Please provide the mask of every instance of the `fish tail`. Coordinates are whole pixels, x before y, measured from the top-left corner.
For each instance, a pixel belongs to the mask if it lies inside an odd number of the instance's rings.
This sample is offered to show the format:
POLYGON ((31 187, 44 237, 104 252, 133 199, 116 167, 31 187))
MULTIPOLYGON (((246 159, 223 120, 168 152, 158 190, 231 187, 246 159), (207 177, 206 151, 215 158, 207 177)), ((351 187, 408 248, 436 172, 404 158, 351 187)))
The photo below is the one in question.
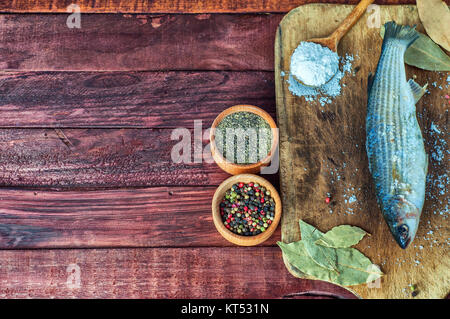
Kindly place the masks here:
POLYGON ((397 25, 394 21, 390 21, 384 24, 385 29, 385 33, 383 43, 384 48, 385 44, 391 41, 394 41, 404 45, 405 50, 416 40, 419 38, 419 33, 415 30, 416 26, 414 25, 413 27, 405 25, 397 25))

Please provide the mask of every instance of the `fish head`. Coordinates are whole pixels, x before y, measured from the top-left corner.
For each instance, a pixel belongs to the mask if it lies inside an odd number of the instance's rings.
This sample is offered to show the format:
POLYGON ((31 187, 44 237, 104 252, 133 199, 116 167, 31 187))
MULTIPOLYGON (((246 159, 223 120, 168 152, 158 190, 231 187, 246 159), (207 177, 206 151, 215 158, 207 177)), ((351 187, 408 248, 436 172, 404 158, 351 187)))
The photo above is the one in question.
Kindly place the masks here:
POLYGON ((416 234, 418 228, 421 211, 412 203, 401 196, 395 196, 390 202, 388 210, 385 214, 385 218, 392 234, 397 243, 402 249, 406 249, 413 240, 416 234))

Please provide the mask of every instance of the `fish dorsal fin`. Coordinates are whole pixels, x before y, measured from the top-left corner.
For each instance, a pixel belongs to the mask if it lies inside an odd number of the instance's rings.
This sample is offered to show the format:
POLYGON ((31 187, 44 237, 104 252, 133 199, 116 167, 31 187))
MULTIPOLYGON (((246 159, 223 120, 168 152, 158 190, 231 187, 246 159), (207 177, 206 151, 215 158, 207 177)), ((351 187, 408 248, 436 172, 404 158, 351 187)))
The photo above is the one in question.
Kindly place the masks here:
POLYGON ((428 83, 426 84, 422 87, 412 79, 408 80, 408 82, 411 89, 414 99, 415 103, 417 103, 424 94, 425 94, 428 83))
POLYGON ((371 71, 368 76, 368 91, 369 93, 371 89, 373 84, 374 78, 375 77, 373 73, 371 71))

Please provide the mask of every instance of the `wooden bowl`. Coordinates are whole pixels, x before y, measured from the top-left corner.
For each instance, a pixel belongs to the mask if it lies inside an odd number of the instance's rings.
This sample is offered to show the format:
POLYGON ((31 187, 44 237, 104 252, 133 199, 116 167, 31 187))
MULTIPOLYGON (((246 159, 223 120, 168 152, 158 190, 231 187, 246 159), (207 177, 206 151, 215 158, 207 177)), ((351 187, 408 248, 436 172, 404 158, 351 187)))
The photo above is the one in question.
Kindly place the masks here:
POLYGON ((232 175, 247 173, 252 174, 259 173, 262 166, 268 166, 277 148, 279 139, 278 130, 275 122, 271 116, 265 111, 258 107, 251 105, 236 105, 225 110, 218 115, 211 126, 210 135, 210 147, 213 158, 218 166, 226 172, 232 175), (219 123, 227 116, 237 112, 250 112, 260 116, 269 124, 272 129, 272 143, 270 151, 265 158, 258 162, 250 164, 236 164, 225 159, 221 153, 217 148, 215 141, 215 131, 219 123))
POLYGON ((230 177, 220 184, 213 197, 212 204, 212 213, 215 226, 220 234, 229 241, 237 245, 244 246, 252 246, 257 245, 267 240, 275 231, 281 218, 282 208, 281 200, 277 191, 269 181, 259 176, 251 174, 241 174, 230 177), (222 221, 219 206, 227 190, 229 190, 233 184, 239 183, 240 182, 247 183, 252 182, 257 183, 263 186, 271 192, 271 196, 275 202, 275 212, 274 219, 266 231, 254 236, 245 236, 236 234, 226 228, 222 221))

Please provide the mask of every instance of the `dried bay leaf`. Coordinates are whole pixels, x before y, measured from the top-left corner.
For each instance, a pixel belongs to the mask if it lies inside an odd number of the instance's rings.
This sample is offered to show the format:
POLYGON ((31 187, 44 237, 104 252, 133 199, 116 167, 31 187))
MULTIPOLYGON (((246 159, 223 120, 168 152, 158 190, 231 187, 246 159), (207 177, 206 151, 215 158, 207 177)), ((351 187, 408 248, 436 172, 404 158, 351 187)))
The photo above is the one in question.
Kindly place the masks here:
MULTIPOLYGON (((418 32, 419 38, 406 50, 404 58, 406 64, 414 66, 425 70, 434 71, 450 71, 450 57, 434 42, 428 36, 418 32)), ((381 26, 380 33, 381 37, 384 37, 384 26, 381 26)))
POLYGON ((300 226, 301 236, 304 243, 304 247, 306 252, 318 265, 335 272, 339 273, 338 269, 336 265, 337 261, 337 254, 335 249, 314 244, 316 241, 321 238, 324 234, 314 227, 301 220, 299 222, 300 226))
POLYGON ((326 233, 315 242, 316 244, 328 247, 337 248, 345 248, 350 247, 356 244, 368 233, 361 228, 349 225, 341 225, 336 227, 335 227, 326 233))
POLYGON ((301 241, 293 242, 288 244, 281 242, 277 243, 290 264, 301 272, 309 276, 313 277, 317 279, 324 280, 330 282, 336 282, 338 275, 336 272, 320 266, 308 255, 304 246, 304 242, 302 239, 301 241))
MULTIPOLYGON (((356 249, 352 248, 338 248, 324 247, 311 242, 312 238, 322 237, 325 235, 314 227, 300 220, 300 224, 302 240, 288 244, 281 242, 277 243, 282 250, 285 260, 290 268, 295 270, 296 273, 300 274, 302 278, 317 279, 339 284, 343 286, 349 286, 368 283, 380 278, 383 274, 378 266, 372 263, 369 258, 356 249), (327 248, 334 251, 337 257, 335 266, 338 270, 336 271, 320 265, 311 255, 307 250, 307 245, 312 245, 311 247, 314 251, 314 246, 319 247, 327 248)), ((360 233, 364 230, 349 228, 353 226, 343 227, 338 226, 329 231, 334 231, 336 237, 338 233, 344 234, 342 231, 346 229, 356 233, 360 233)))
POLYGON ((407 50, 405 54, 405 62, 410 65, 426 70, 433 71, 450 71, 450 57, 435 43, 427 36, 419 32, 418 32, 420 36, 407 50))
POLYGON ((449 52, 450 50, 450 11, 447 5, 444 1, 440 0, 417 0, 417 7, 419 16, 422 23, 427 33, 432 40, 436 43, 440 45, 449 52))
POLYGON ((383 274, 377 265, 372 264, 371 260, 354 248, 342 248, 336 249, 338 256, 338 260, 337 265, 339 274, 333 271, 319 265, 307 254, 304 244, 304 240, 299 241, 287 244, 280 242, 278 244, 291 266, 296 268, 301 272, 313 278, 322 280, 346 286, 356 285, 371 282, 381 277, 383 274))
POLYGON ((338 267, 340 274, 334 282, 344 286, 348 286, 371 282, 381 277, 383 274, 377 265, 375 265, 363 254, 355 248, 340 248, 336 249, 338 256, 338 267))

